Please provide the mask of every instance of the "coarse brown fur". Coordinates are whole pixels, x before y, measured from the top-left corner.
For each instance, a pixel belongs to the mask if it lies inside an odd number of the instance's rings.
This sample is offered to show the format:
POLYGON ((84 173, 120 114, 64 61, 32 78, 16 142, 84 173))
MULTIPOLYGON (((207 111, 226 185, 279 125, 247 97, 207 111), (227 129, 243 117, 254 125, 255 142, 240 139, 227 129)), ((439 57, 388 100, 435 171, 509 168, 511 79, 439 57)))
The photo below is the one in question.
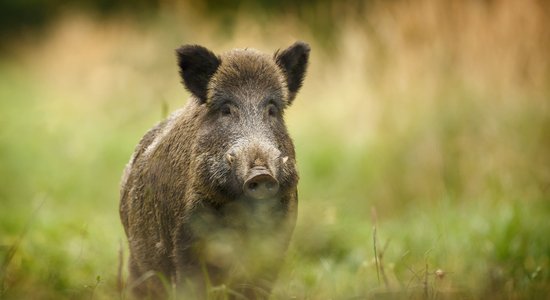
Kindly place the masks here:
POLYGON ((294 146, 284 123, 283 111, 291 104, 302 84, 309 56, 309 45, 298 42, 287 49, 270 56, 251 49, 233 50, 218 57, 202 46, 183 46, 177 50, 178 63, 184 85, 193 94, 187 105, 147 132, 138 145, 124 173, 121 186, 120 216, 129 242, 129 283, 137 297, 163 297, 167 295, 166 288, 174 287, 183 295, 200 298, 208 295, 208 286, 226 285, 229 296, 242 295, 249 298, 266 298, 271 289, 290 239, 296 221, 298 176, 296 169, 294 146), (258 170, 279 188, 264 199, 257 199, 246 193, 248 181, 258 170))

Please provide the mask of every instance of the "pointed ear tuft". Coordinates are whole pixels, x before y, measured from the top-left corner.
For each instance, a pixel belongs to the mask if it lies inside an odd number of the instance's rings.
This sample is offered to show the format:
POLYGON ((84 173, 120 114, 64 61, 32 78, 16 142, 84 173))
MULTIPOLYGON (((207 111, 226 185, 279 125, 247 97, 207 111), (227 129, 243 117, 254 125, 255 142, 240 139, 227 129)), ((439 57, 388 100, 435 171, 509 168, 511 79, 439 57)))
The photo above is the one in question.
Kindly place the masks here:
POLYGON ((308 44, 304 42, 298 41, 286 49, 281 52, 277 51, 274 56, 276 62, 285 74, 289 91, 289 102, 291 103, 294 99, 302 84, 306 71, 308 63, 310 48, 308 44))
POLYGON ((182 78, 184 86, 203 103, 207 101, 207 86, 212 76, 216 71, 221 62, 219 58, 216 55, 206 48, 198 45, 184 45, 176 50, 177 60, 180 74, 182 78))

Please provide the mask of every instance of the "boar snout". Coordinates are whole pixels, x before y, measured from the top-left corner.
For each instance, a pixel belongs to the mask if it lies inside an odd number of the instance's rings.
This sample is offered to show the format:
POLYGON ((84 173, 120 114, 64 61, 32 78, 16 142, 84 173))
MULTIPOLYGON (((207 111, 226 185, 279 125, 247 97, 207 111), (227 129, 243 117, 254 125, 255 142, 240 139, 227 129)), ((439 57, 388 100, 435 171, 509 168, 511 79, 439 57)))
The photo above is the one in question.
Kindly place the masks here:
POLYGON ((259 200, 271 198, 277 194, 279 190, 279 184, 277 180, 272 176, 268 170, 262 167, 253 167, 250 171, 248 176, 243 186, 243 190, 248 197, 259 200))

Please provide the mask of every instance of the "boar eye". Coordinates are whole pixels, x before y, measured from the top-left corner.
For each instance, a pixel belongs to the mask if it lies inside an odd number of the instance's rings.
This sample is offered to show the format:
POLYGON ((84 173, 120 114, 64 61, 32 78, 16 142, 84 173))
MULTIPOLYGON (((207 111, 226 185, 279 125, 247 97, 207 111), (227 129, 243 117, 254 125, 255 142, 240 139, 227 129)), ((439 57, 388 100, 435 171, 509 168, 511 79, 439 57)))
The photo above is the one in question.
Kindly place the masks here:
POLYGON ((229 105, 226 104, 224 105, 220 108, 220 114, 223 116, 230 116, 232 112, 231 113, 231 109, 229 105))
POLYGON ((276 116, 278 112, 278 108, 273 104, 269 104, 268 107, 268 112, 269 116, 276 116))

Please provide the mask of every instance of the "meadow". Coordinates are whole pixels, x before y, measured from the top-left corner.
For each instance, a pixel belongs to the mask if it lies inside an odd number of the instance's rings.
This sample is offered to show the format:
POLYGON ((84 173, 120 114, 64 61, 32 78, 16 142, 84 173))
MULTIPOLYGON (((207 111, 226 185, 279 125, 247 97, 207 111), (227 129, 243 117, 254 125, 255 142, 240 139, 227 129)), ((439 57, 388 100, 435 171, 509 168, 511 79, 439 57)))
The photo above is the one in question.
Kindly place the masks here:
POLYGON ((296 146, 300 175, 298 224, 272 299, 546 299, 550 293, 550 54, 550 6, 541 1, 483 1, 443 2, 422 0, 413 1, 372 2, 360 8, 323 2, 305 11, 270 13, 236 9, 229 20, 222 14, 212 15, 191 4, 166 4, 156 13, 140 19, 123 15, 102 18, 79 10, 68 10, 38 34, 19 37, 0 58, 0 299, 128 299, 125 287, 127 246, 118 213, 119 187, 122 171, 141 136, 171 111, 185 104, 189 94, 180 83, 173 49, 188 43, 204 45, 218 53, 234 48, 250 47, 271 53, 298 40, 308 41, 312 48, 310 66, 302 91, 284 116, 296 146))

